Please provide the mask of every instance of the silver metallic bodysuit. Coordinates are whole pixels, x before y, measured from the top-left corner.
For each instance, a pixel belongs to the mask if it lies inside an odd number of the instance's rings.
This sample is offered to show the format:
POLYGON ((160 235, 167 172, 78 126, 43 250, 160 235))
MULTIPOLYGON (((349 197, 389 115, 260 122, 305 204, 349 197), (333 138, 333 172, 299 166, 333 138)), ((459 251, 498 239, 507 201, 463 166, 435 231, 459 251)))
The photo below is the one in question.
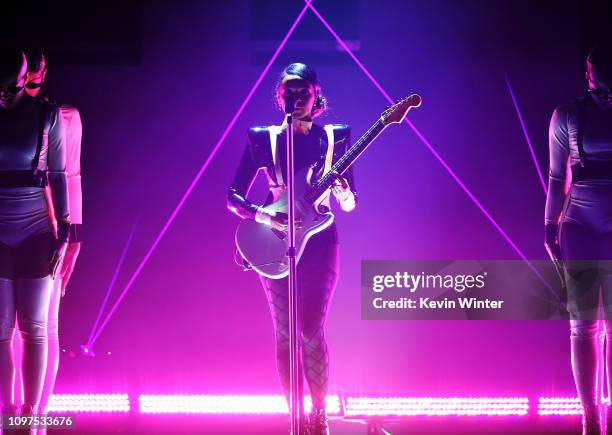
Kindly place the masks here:
POLYGON ((607 371, 608 385, 612 384, 612 347, 612 278, 601 266, 612 257, 612 112, 590 96, 570 104, 559 106, 553 114, 549 131, 550 166, 549 183, 545 214, 545 222, 547 226, 547 243, 552 243, 548 228, 557 229, 556 224, 560 224, 558 239, 567 290, 567 309, 570 315, 572 368, 578 394, 586 414, 594 414, 602 396, 600 375, 607 371), (599 331, 599 303, 602 299, 605 328, 599 331), (605 358, 599 356, 605 339, 608 343, 605 358), (566 196, 566 186, 570 178, 568 174, 571 166, 571 183, 566 196), (604 359, 607 369, 601 364, 604 359))
MULTIPOLYGON (((40 187, 0 187, 0 243, 15 246, 32 236, 53 231, 45 195, 45 189, 40 187)), ((24 97, 15 108, 8 110, 0 110, 0 171, 31 171, 37 148, 40 119, 40 104, 30 97, 24 97)), ((59 109, 53 105, 47 105, 47 113, 41 150, 37 170, 48 171, 50 184, 61 185, 66 183, 66 153, 62 119, 59 109)), ((67 189, 52 189, 55 216, 60 221, 69 221, 67 189)))
POLYGON ((581 159, 578 143, 579 129, 583 135, 581 140, 583 151, 582 160, 586 159, 590 162, 608 162, 612 168, 612 110, 602 108, 589 98, 583 104, 583 112, 581 117, 578 105, 573 103, 557 107, 553 114, 549 131, 550 161, 549 188, 545 213, 545 224, 553 224, 571 222, 585 226, 597 233, 607 233, 612 231, 612 173, 609 177, 598 179, 572 180, 566 200, 565 189, 567 180, 568 166, 580 165, 581 159))

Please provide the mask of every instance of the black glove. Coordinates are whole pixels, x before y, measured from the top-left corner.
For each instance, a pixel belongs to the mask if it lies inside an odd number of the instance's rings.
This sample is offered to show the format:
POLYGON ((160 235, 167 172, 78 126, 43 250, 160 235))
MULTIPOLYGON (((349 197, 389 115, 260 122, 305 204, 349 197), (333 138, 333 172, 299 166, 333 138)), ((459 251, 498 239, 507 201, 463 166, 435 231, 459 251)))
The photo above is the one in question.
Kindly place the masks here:
POLYGON ((62 262, 65 255, 68 244, 70 233, 70 222, 60 221, 58 224, 56 245, 52 255, 50 265, 50 270, 51 276, 54 280, 59 274, 62 262))
POLYGON ((559 224, 545 224, 545 242, 544 244, 547 251, 552 260, 561 260, 561 251, 559 241, 559 224))
POLYGON ((70 239, 70 231, 71 225, 69 222, 61 221, 63 222, 58 222, 57 235, 57 241, 60 243, 67 243, 70 239))

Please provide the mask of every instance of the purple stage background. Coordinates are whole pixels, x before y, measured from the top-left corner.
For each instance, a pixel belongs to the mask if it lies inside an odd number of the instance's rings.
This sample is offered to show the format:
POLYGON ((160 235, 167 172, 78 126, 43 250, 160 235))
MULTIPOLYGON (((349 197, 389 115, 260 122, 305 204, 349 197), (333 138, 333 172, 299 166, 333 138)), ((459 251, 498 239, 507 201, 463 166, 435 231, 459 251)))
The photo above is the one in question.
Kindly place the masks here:
MULTIPOLYGON (((350 123, 355 141, 374 121, 388 103, 309 11, 268 74, 175 221, 95 344, 96 358, 76 356, 79 345, 85 342, 132 227, 137 222, 136 233, 110 300, 122 290, 304 4, 297 0, 280 2, 248 2, 143 2, 140 55, 136 62, 87 64, 50 63, 48 93, 81 109, 84 127, 83 164, 85 239, 77 268, 61 308, 61 341, 64 349, 56 392, 228 393, 278 393, 272 324, 264 294, 254 273, 243 273, 234 263, 233 233, 239 220, 225 209, 225 195, 244 145, 248 126, 281 122, 271 98, 279 70, 291 60, 313 64, 332 106, 321 122, 350 123), (255 31, 257 20, 266 20, 268 36, 255 31)), ((408 116, 528 258, 545 259, 543 244, 544 193, 505 83, 506 74, 513 87, 541 168, 547 173, 547 127, 553 107, 580 94, 583 83, 582 60, 591 35, 581 27, 583 12, 553 3, 452 1, 352 1, 347 3, 321 0, 313 3, 343 38, 358 41, 356 54, 393 98, 417 92, 423 96, 423 105, 408 116)), ((359 279, 361 259, 517 259, 514 251, 406 124, 389 128, 354 168, 360 204, 353 214, 336 213, 341 241, 341 275, 326 327, 331 353, 331 391, 388 395, 469 396, 574 396, 569 359, 569 328, 565 322, 360 321, 359 279)), ((260 178, 253 195, 261 197, 264 184, 260 178)))

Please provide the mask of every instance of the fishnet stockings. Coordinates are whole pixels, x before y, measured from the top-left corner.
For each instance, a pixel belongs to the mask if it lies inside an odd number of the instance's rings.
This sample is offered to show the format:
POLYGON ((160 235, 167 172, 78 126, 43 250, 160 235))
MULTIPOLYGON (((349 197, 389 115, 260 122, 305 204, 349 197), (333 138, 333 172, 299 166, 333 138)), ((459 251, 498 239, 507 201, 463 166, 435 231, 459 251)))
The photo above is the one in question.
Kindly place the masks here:
MULTIPOLYGON (((303 389, 302 372, 306 378, 312 398, 314 408, 324 409, 328 389, 329 373, 329 355, 324 330, 328 310, 338 278, 338 248, 335 231, 326 230, 311 239, 298 265, 297 272, 298 287, 300 342, 301 346, 300 371, 300 383, 299 388, 303 389)), ((261 281, 267 296, 275 328, 277 365, 280 379, 286 397, 289 398, 289 330, 288 279, 274 280, 261 277, 261 281)))

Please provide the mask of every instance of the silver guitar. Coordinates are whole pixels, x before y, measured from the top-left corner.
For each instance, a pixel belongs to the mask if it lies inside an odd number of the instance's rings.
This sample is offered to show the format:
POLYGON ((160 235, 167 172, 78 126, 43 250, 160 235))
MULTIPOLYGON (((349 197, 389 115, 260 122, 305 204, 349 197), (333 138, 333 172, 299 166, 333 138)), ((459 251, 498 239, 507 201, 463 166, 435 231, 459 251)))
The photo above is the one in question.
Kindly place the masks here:
MULTIPOLYGON (((299 262, 308 241, 312 236, 327 228, 333 223, 334 214, 319 207, 327 191, 333 184, 338 174, 343 174, 357 159, 382 131, 391 124, 402 122, 410 109, 421 105, 421 97, 415 93, 399 101, 384 111, 374 125, 338 159, 328 172, 318 179, 314 179, 311 168, 305 168, 295 174, 295 217, 301 221, 301 225, 296 227, 295 239, 296 257, 299 262)), ((252 220, 243 220, 236 231, 235 238, 238 250, 248 266, 263 276, 274 279, 280 279, 288 276, 287 243, 287 234, 252 220)), ((265 206, 264 210, 269 212, 286 213, 288 208, 286 191, 282 190, 270 205, 265 206)))

